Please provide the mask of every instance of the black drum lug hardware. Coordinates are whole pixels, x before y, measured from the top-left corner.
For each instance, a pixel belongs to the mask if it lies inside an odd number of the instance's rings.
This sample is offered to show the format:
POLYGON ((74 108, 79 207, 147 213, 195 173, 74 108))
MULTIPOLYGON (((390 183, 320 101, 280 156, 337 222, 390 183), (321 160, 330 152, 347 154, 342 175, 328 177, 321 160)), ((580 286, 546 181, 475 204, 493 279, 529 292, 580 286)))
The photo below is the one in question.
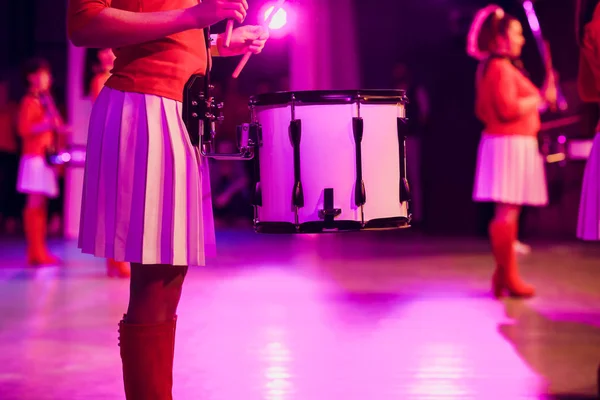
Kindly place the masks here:
POLYGON ((290 132, 293 148, 294 174, 294 183, 292 195, 292 205, 294 206, 296 214, 296 224, 298 224, 298 209, 304 207, 304 196, 301 179, 301 166, 300 153, 301 131, 301 120, 295 119, 290 122, 290 132))
POLYGON ((335 228, 334 219, 341 214, 342 210, 338 208, 334 208, 334 188, 324 188, 324 200, 323 209, 319 211, 319 217, 324 220, 324 225, 322 226, 326 229, 331 229, 335 228))
POLYGON ((354 198, 355 205, 361 209, 361 224, 365 224, 364 217, 364 206, 366 203, 366 191, 363 177, 362 148, 362 143, 364 132, 364 121, 360 114, 360 97, 357 100, 357 116, 352 118, 352 123, 353 135, 355 143, 355 166, 356 170, 355 193, 355 200, 354 198))
POLYGON ((407 122, 408 122, 407 118, 399 117, 397 119, 397 127, 399 148, 400 168, 399 203, 410 202, 411 199, 409 183, 408 182, 407 177, 406 150, 407 122))
POLYGON ((296 119, 295 110, 295 97, 292 95, 291 102, 291 119, 289 129, 290 138, 293 148, 294 178, 294 184, 292 192, 292 205, 294 209, 295 217, 295 225, 297 230, 300 228, 298 210, 304 207, 304 194, 301 179, 301 163, 300 154, 301 130, 301 119, 296 119))
POLYGON ((199 149, 202 156, 223 160, 249 160, 254 158, 254 149, 258 138, 251 136, 258 131, 249 127, 255 123, 241 125, 238 129, 238 153, 218 153, 216 149, 217 123, 221 123, 224 119, 222 102, 217 103, 212 94, 215 86, 207 85, 207 78, 201 75, 192 75, 184 87, 183 112, 182 118, 187 129, 191 144, 199 149))

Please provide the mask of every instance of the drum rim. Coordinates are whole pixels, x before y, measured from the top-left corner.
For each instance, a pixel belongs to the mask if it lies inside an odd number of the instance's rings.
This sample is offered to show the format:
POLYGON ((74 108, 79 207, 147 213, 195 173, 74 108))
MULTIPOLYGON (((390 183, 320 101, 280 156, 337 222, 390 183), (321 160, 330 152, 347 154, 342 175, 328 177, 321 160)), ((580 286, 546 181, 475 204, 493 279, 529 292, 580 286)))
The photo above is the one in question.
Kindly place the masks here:
POLYGON ((406 90, 400 89, 363 89, 359 90, 321 90, 299 91, 287 91, 269 92, 251 96, 249 102, 251 106, 287 105, 293 102, 297 104, 351 104, 359 102, 362 103, 388 103, 392 104, 399 103, 404 104, 408 102, 406 95, 406 90))

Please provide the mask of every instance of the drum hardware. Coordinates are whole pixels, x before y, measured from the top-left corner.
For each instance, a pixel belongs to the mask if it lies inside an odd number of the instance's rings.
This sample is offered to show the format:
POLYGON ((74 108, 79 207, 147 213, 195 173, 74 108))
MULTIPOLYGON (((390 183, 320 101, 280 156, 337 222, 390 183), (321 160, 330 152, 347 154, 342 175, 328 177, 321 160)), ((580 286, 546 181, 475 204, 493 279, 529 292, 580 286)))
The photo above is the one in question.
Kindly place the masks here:
POLYGON ((304 193, 301 180, 300 148, 302 128, 301 119, 296 119, 295 106, 296 108, 295 101, 296 103, 295 95, 292 95, 291 100, 291 119, 289 128, 290 134, 290 138, 292 143, 293 149, 294 179, 294 184, 292 194, 292 203, 294 207, 295 215, 295 221, 296 229, 299 229, 299 219, 298 214, 300 208, 304 207, 304 193))
POLYGON ((334 223, 334 219, 341 214, 342 210, 338 208, 334 208, 334 188, 326 188, 324 191, 324 199, 323 203, 324 207, 323 209, 319 210, 319 217, 324 220, 324 229, 335 229, 334 223))
POLYGON ((573 131, 565 129, 581 121, 580 116, 575 115, 554 120, 543 122, 541 128, 538 138, 540 152, 547 164, 555 164, 561 167, 565 167, 568 162, 587 159, 590 151, 593 140, 577 139, 569 137, 568 133, 573 131))
POLYGON ((353 135, 355 143, 356 172, 355 191, 355 205, 361 209, 361 225, 364 226, 364 206, 366 202, 366 190, 363 177, 362 152, 362 143, 364 132, 364 121, 361 117, 360 110, 360 96, 357 100, 357 116, 352 118, 352 123, 353 135))
POLYGON ((363 91, 311 91, 267 93, 251 97, 250 101, 254 122, 262 126, 263 142, 259 148, 270 157, 258 160, 260 171, 255 167, 256 192, 254 220, 255 230, 265 233, 296 233, 408 227, 411 219, 408 210, 410 193, 406 171, 406 116, 404 105, 407 101, 404 90, 367 90, 363 91), (366 195, 367 186, 371 192, 369 202, 366 195), (292 194, 285 189, 292 185, 292 194), (347 119, 350 109, 354 115, 347 119), (335 146, 335 151, 331 153, 330 146, 335 146), (349 122, 353 132, 348 131, 349 122), (301 109, 302 118, 297 118, 301 109), (403 121, 399 129, 398 120, 403 121))
POLYGON ((223 111, 223 103, 217 103, 212 95, 213 85, 206 85, 207 79, 201 75, 192 75, 185 86, 182 117, 193 146, 198 147, 202 156, 220 160, 250 160, 254 158, 255 147, 259 141, 260 131, 260 125, 253 123, 244 124, 237 127, 237 153, 218 153, 216 149, 216 125, 224 120, 223 111))
POLYGON ((405 201, 410 204, 411 197, 410 188, 407 177, 406 145, 408 126, 408 119, 402 116, 397 118, 397 128, 399 151, 400 180, 399 185, 399 202, 401 203, 405 201))
POLYGON ((594 140, 592 139, 578 139, 570 138, 564 134, 559 134, 558 136, 554 136, 547 134, 540 135, 540 152, 547 164, 556 164, 561 167, 565 167, 568 162, 579 161, 586 161, 590 155, 594 140))

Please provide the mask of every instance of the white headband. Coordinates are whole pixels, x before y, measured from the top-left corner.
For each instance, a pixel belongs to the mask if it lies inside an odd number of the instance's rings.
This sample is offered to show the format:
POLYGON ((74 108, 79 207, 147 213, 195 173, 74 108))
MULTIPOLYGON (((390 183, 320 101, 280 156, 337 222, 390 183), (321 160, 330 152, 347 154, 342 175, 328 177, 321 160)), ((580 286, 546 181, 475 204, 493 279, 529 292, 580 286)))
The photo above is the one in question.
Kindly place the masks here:
POLYGON ((477 12, 471 25, 467 38, 467 54, 472 57, 478 60, 484 59, 487 55, 487 54, 481 51, 478 46, 478 40, 481 28, 484 23, 490 15, 495 14, 496 19, 502 19, 505 14, 503 9, 495 4, 491 4, 477 12))

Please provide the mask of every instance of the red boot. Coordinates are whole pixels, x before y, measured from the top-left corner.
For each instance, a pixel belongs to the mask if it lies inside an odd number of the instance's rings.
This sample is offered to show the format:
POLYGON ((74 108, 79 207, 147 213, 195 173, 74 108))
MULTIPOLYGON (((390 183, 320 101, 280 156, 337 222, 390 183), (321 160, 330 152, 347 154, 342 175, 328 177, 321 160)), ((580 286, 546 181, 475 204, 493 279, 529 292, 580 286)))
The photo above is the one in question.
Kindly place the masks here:
POLYGON ((126 315, 119 325, 119 342, 122 361, 124 386, 127 400, 172 400, 172 382, 176 318, 169 322, 154 324, 131 324, 126 322, 126 315))
POLYGON ((46 246, 46 241, 45 241, 47 226, 46 211, 41 208, 34 208, 26 207, 23 212, 23 219, 24 229, 27 245, 27 260, 30 265, 41 265, 56 264, 59 260, 50 253, 46 246))
POLYGON ((497 265, 492 279, 493 293, 498 298, 502 297, 505 291, 512 297, 532 297, 535 292, 535 288, 523 281, 520 277, 516 254, 514 247, 517 231, 517 225, 513 223, 501 221, 492 221, 489 226, 489 233, 492 249, 497 265))
POLYGON ((118 262, 111 258, 107 259, 107 275, 110 277, 128 278, 131 275, 129 263, 125 262, 118 262))

